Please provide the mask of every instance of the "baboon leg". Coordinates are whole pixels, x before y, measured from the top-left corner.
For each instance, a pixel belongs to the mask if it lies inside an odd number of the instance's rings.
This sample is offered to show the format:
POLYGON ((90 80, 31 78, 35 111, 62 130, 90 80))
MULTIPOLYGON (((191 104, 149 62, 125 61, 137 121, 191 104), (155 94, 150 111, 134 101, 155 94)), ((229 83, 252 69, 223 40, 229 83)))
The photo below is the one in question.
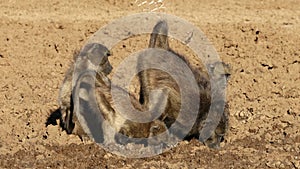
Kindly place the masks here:
POLYGON ((148 95, 149 99, 149 103, 148 107, 150 112, 151 112, 151 117, 153 118, 157 118, 164 115, 165 110, 166 111, 168 104, 169 95, 169 91, 167 89, 164 89, 160 90, 154 90, 148 95))
MULTIPOLYGON (((206 134, 211 136, 206 140, 202 142, 207 146, 211 148, 218 149, 220 148, 220 144, 223 140, 225 135, 228 128, 228 110, 227 106, 226 106, 223 114, 218 125, 217 126, 215 130, 210 130, 209 133, 210 134, 206 133, 206 134)), ((200 138, 201 140, 201 135, 200 138)))
POLYGON ((98 112, 98 107, 97 103, 95 99, 94 80, 94 75, 95 74, 90 71, 82 74, 78 77, 77 81, 73 89, 74 108, 74 112, 76 112, 76 117, 73 118, 75 119, 77 118, 75 127, 74 134, 76 134, 84 141, 85 141, 86 135, 90 136, 98 143, 102 143, 103 141, 102 128, 103 117, 98 112), (81 122, 79 126, 79 121, 81 122), (87 134, 84 133, 86 132, 87 134))
POLYGON ((220 96, 216 93, 221 92, 222 92, 218 94, 223 94, 222 90, 214 91, 214 87, 212 91, 213 92, 212 96, 217 100, 212 100, 213 102, 211 103, 209 113, 206 118, 203 125, 199 130, 200 133, 199 140, 209 147, 212 148, 218 149, 221 141, 226 131, 227 125, 226 118, 227 112, 227 107, 225 101, 218 98, 216 98, 216 96, 220 96))
POLYGON ((166 144, 168 141, 169 134, 168 129, 164 122, 159 120, 155 120, 151 123, 150 128, 150 130, 149 135, 150 139, 148 139, 148 144, 151 145, 158 145, 164 143, 166 144), (157 136, 156 138, 152 138, 155 136, 157 136))
POLYGON ((83 129, 76 115, 73 115, 74 126, 73 129, 72 133, 76 135, 80 138, 82 142, 86 143, 90 140, 88 136, 83 129))
POLYGON ((228 127, 228 105, 225 100, 225 89, 228 78, 230 74, 230 67, 222 62, 216 62, 211 64, 209 68, 212 80, 214 81, 214 84, 211 84, 212 99, 211 102, 210 113, 207 117, 204 125, 200 132, 200 138, 199 136, 200 141, 204 142, 208 147, 218 149, 221 141, 225 134, 228 127))

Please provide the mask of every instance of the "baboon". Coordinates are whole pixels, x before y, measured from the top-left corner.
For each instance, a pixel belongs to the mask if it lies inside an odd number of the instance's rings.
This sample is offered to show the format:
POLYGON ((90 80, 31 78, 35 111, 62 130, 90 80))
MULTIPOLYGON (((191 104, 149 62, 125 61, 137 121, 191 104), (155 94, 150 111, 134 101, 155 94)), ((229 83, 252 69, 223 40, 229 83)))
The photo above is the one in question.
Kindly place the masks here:
MULTIPOLYGON (((220 83, 212 86, 217 86, 212 88, 209 77, 207 73, 192 66, 192 65, 188 59, 172 50, 169 46, 168 37, 168 24, 164 21, 159 21, 153 29, 150 39, 149 48, 159 48, 171 52, 188 64, 194 75, 199 86, 200 104, 199 110, 196 121, 191 130, 185 138, 188 139, 195 137, 200 137, 200 141, 204 142, 208 146, 212 148, 219 148, 219 145, 225 134, 228 127, 228 105, 223 100, 219 100, 216 97, 216 103, 211 103, 213 96, 221 95, 224 96, 224 88, 226 84, 221 84, 225 76, 227 79, 230 74, 230 69, 228 65, 222 62, 215 62, 209 65, 209 70, 215 82, 220 83), (217 123, 217 128, 213 129, 206 120, 211 105, 217 105, 211 109, 218 115, 212 119, 212 124, 217 123), (205 132, 201 135, 200 131, 205 126, 207 127, 205 132), (200 136, 208 138, 202 140, 200 136), (222 108, 224 105, 224 113, 222 108), (221 86, 221 88, 217 87, 221 86)), ((141 104, 147 104, 150 91, 157 88, 166 88, 169 90, 168 103, 166 110, 160 118, 166 125, 168 128, 175 122, 179 112, 181 104, 179 89, 174 80, 171 76, 164 72, 156 69, 148 69, 139 73, 140 84, 140 96, 139 100, 141 104)), ((185 124, 181 124, 181 126, 174 134, 179 134, 180 130, 185 127, 185 124)), ((141 58, 138 64, 148 64, 143 62, 143 58, 141 58)), ((183 121, 183 123, 188 123, 188 121, 183 121)))
MULTIPOLYGON (((76 66, 71 66, 67 72, 59 94, 59 99, 60 111, 62 115, 61 120, 61 127, 69 134, 73 133, 79 135, 80 139, 85 139, 86 135, 83 130, 88 131, 96 127, 89 127, 89 124, 82 124, 80 125, 77 118, 85 119, 91 113, 85 112, 77 114, 80 117, 76 117, 76 111, 82 111, 81 104, 85 104, 86 111, 94 112, 94 118, 103 118, 102 120, 108 122, 104 124, 98 119, 98 130, 99 136, 103 131, 103 138, 99 141, 107 143, 115 143, 115 135, 112 135, 113 132, 107 130, 108 125, 112 127, 116 132, 132 138, 147 138, 154 135, 154 133, 161 133, 159 128, 163 129, 165 126, 158 126, 155 124, 164 124, 156 121, 145 123, 138 123, 127 120, 118 112, 115 111, 112 104, 111 87, 111 83, 107 76, 111 72, 112 68, 108 60, 110 53, 108 49, 102 45, 96 43, 92 43, 85 46, 83 50, 75 57, 78 63, 76 66), (73 87, 72 82, 73 76, 75 76, 78 70, 84 71, 84 69, 97 66, 93 63, 99 63, 97 70, 95 71, 96 81, 92 80, 92 75, 88 76, 90 74, 78 74, 78 80, 73 87), (91 96, 91 92, 95 92, 95 96, 91 96), (97 103, 90 103, 96 99, 97 103), (93 88, 93 83, 95 82, 95 87, 93 88), (101 112, 101 116, 98 114, 101 112)), ((156 110, 161 111, 160 108, 164 108, 166 103, 166 95, 162 92, 150 98, 149 107, 156 110)), ((140 104, 138 100, 131 100, 134 107, 141 111, 145 111, 145 107, 140 104)), ((118 88, 119 92, 127 93, 124 89, 118 88)), ((122 140, 116 140, 117 142, 125 144, 122 140)), ((95 133, 88 133, 92 135, 95 133)), ((85 122, 83 119, 81 122, 85 122)))

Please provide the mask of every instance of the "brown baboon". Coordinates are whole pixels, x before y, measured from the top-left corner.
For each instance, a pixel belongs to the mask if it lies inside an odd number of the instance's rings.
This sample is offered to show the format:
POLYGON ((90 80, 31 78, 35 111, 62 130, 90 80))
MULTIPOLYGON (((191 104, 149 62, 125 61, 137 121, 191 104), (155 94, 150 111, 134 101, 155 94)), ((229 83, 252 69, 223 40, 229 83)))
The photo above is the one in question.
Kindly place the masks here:
MULTIPOLYGON (((115 142, 113 132, 107 130, 108 124, 116 132, 132 138, 147 138, 155 133, 160 133, 159 130, 165 128, 162 126, 157 126, 154 124, 162 124, 156 121, 145 123, 132 122, 123 117, 120 112, 116 112, 112 103, 111 88, 111 83, 107 76, 111 72, 112 68, 108 60, 109 50, 105 47, 99 44, 94 43, 86 45, 79 55, 76 58, 78 62, 76 66, 72 66, 67 72, 60 91, 59 101, 60 107, 60 111, 62 115, 61 122, 61 126, 65 129, 68 134, 74 133, 79 135, 83 139, 85 136, 82 126, 93 138, 95 134, 91 128, 98 128, 99 135, 103 134, 101 142, 110 143, 115 142), (85 75, 74 71, 82 70, 84 72, 85 69, 95 66, 95 62, 99 63, 95 72, 96 80, 94 81, 92 75, 88 76, 89 74, 85 75), (98 127, 90 127, 84 119, 88 117, 91 112, 95 113, 94 117, 99 125, 98 127), (72 87, 72 79, 77 73, 78 79, 74 87, 72 87), (76 118, 76 111, 82 111, 82 107, 85 107, 88 112, 78 113, 76 118), (81 125, 79 123, 77 118, 83 119, 81 125), (91 95, 91 92, 95 92, 95 96, 91 95), (100 121, 102 120, 107 122, 104 124, 100 121), (96 99, 96 104, 91 103, 96 99), (95 82, 95 88, 92 87, 94 82, 95 82), (104 118, 100 120, 99 118, 104 118)), ((156 110, 161 111, 160 108, 164 108, 166 103, 166 94, 163 93, 159 93, 150 98, 149 106, 156 110)), ((144 107, 140 104, 138 100, 132 100, 132 104, 140 111, 146 111, 144 107)), ((118 91, 122 93, 127 93, 124 89, 118 88, 118 91)), ((116 140, 120 142, 122 140, 116 140)))
MULTIPOLYGON (((164 21, 159 21, 154 28, 150 38, 149 48, 159 48, 171 52, 188 64, 194 75, 199 87, 200 105, 198 115, 195 123, 188 135, 184 138, 189 139, 194 137, 199 138, 201 129, 205 126, 209 127, 205 129, 209 131, 201 134, 208 138, 208 139, 201 140, 208 146, 212 148, 218 148, 221 141, 226 132, 228 125, 228 107, 224 100, 219 100, 216 98, 216 103, 212 103, 212 96, 221 94, 224 97, 223 88, 218 88, 219 86, 224 87, 224 84, 213 85, 217 87, 212 88, 208 73, 202 71, 192 66, 192 65, 187 58, 175 52, 169 47, 168 38, 168 24, 164 21), (212 123, 218 123, 216 129, 213 129, 206 121, 211 105, 224 106, 224 113, 222 109, 212 109, 212 111, 216 111, 217 117, 213 117, 212 123)), ((140 89, 140 97, 139 99, 141 104, 147 104, 150 91, 157 88, 167 88, 169 91, 168 100, 168 104, 165 110, 166 110, 160 118, 165 123, 168 128, 175 122, 179 112, 182 101, 180 99, 179 88, 173 78, 165 72, 155 69, 149 69, 140 72, 139 77, 141 86, 140 89)), ((221 62, 216 62, 209 65, 210 70, 208 70, 213 75, 212 77, 217 83, 221 83, 224 78, 229 76, 229 66, 221 62)), ((140 58, 139 63, 137 63, 142 65, 148 63, 143 62, 143 58, 140 58)), ((175 132, 180 132, 181 128, 175 131, 174 135, 179 134, 175 132)), ((184 128, 186 124, 181 124, 181 127, 184 128)), ((188 123, 187 121, 183 123, 188 123)))

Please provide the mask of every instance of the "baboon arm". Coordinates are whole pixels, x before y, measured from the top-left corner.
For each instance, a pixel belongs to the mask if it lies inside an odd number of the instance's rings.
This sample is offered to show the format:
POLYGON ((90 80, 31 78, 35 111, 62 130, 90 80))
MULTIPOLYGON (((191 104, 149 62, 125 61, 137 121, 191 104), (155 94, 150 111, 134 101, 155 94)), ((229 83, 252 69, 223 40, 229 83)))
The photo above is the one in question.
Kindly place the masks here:
POLYGON ((74 127, 74 124, 72 120, 73 118, 73 112, 72 93, 72 80, 73 70, 73 66, 71 66, 68 70, 66 74, 62 85, 59 94, 59 103, 61 115, 62 115, 61 120, 61 126, 62 126, 64 130, 66 130, 68 134, 71 134, 74 127))

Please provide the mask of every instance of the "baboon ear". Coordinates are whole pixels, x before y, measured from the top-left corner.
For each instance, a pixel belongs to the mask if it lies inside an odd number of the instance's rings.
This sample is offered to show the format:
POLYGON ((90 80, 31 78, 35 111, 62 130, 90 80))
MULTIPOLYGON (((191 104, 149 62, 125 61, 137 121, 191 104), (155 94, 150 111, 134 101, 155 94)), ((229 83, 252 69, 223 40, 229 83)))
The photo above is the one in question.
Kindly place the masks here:
POLYGON ((155 26, 152 31, 150 39, 149 48, 161 48, 167 50, 169 49, 168 38, 168 26, 166 21, 159 21, 155 26))

